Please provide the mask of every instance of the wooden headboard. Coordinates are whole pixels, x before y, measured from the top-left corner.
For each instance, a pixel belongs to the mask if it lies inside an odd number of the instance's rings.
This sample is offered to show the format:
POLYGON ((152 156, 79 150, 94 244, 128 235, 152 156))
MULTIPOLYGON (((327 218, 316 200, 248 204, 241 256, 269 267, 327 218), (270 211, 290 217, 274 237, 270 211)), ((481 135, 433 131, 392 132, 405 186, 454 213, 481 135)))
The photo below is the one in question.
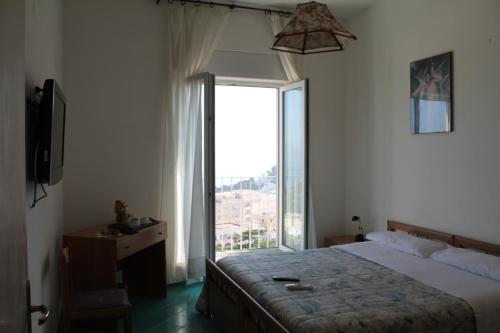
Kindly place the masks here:
POLYGON ((387 220, 387 230, 392 231, 398 230, 419 237, 444 241, 451 245, 456 247, 472 249, 494 255, 500 256, 500 245, 493 244, 464 237, 454 235, 442 232, 407 224, 392 220, 387 220))

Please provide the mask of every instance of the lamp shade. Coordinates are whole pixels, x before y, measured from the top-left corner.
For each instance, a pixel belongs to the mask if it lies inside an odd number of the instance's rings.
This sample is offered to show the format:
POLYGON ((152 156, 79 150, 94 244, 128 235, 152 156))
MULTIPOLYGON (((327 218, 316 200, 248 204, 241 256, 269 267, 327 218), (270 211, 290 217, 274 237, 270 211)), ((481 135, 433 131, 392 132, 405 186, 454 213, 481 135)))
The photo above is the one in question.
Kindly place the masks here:
POLYGON ((357 38, 341 25, 333 16, 326 5, 312 1, 310 2, 297 5, 295 13, 292 17, 287 25, 275 37, 275 41, 272 47, 275 50, 303 54, 307 54, 324 52, 341 51, 344 47, 357 38))

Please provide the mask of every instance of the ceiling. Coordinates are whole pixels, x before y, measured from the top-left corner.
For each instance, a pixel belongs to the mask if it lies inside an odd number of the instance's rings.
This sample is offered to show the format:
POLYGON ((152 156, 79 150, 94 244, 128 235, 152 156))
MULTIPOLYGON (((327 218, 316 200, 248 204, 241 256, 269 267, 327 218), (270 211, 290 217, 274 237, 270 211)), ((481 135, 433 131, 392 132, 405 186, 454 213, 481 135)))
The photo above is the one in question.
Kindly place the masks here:
MULTIPOLYGON (((371 4, 377 0, 319 0, 316 2, 327 4, 331 11, 335 17, 346 19, 367 7, 371 4)), ((311 0, 244 0, 235 2, 242 3, 253 4, 261 6, 266 6, 280 8, 294 9, 297 4, 307 2, 311 0)))

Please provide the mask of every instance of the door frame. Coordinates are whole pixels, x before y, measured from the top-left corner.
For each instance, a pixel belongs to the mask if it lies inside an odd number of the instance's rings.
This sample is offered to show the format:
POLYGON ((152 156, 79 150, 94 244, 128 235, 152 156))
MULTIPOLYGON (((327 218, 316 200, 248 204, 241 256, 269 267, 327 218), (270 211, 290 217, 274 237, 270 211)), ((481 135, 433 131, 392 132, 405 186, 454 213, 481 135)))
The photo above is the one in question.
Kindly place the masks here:
POLYGON ((202 74, 200 80, 204 82, 204 100, 203 98, 204 108, 203 121, 202 125, 204 130, 203 147, 204 165, 203 169, 204 177, 204 195, 205 209, 204 209, 207 233, 205 249, 209 259, 215 261, 215 75, 207 72, 202 74))
MULTIPOLYGON (((216 118, 215 113, 215 89, 216 85, 224 85, 250 87, 271 88, 276 89, 278 104, 278 109, 276 113, 277 120, 279 121, 279 89, 287 82, 282 80, 261 79, 221 76, 216 76, 210 73, 203 73, 202 79, 209 84, 204 86, 209 88, 204 90, 204 96, 205 110, 209 110, 204 114, 204 142, 209 143, 204 145, 204 153, 208 160, 204 169, 206 193, 205 198, 207 205, 205 213, 208 234, 207 238, 208 244, 208 257, 215 262, 216 255, 215 218, 215 127, 216 118)), ((279 243, 280 223, 278 218, 279 214, 279 205, 276 213, 278 234, 276 239, 277 243, 276 245, 279 249, 279 243)), ((276 131, 278 146, 279 146, 279 123, 277 123, 278 127, 276 131)), ((279 171, 279 147, 277 148, 277 168, 279 171)), ((279 191, 277 191, 277 202, 279 202, 279 191)))

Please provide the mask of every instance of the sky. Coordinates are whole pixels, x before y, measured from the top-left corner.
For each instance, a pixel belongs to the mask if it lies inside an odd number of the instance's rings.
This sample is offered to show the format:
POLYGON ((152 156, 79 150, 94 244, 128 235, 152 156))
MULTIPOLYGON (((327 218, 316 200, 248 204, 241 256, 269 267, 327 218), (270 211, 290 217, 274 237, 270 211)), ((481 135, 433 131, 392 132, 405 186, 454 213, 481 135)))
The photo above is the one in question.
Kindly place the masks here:
POLYGON ((258 177, 277 164, 277 113, 278 99, 277 89, 265 88, 217 85, 215 91, 215 133, 216 179, 223 177, 258 177))

